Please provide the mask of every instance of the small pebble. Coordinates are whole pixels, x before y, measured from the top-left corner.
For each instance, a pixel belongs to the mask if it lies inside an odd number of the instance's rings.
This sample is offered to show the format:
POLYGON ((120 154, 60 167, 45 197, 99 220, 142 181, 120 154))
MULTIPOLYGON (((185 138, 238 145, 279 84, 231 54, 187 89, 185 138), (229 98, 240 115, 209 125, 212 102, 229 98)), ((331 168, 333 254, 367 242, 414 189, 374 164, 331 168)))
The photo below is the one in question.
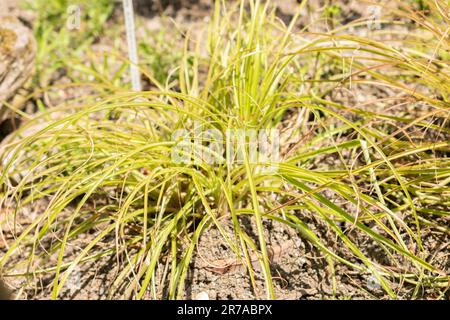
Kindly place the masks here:
POLYGON ((381 285, 379 281, 375 276, 372 275, 367 278, 367 287, 372 290, 379 290, 381 289, 381 285))
POLYGON ((195 300, 209 300, 209 296, 207 292, 203 291, 199 293, 198 293, 195 298, 195 300))

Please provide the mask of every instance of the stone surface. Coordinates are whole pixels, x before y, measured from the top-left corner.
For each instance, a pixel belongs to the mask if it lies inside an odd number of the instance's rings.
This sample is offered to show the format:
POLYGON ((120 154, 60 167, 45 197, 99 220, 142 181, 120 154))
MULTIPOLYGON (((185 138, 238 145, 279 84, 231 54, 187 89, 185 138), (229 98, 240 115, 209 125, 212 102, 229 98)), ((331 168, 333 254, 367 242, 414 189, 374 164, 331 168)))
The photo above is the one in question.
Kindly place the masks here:
POLYGON ((7 287, 0 278, 0 300, 7 300, 11 299, 11 293, 9 289, 7 287))
POLYGON ((32 73, 34 65, 34 60, 36 52, 36 44, 31 30, 24 26, 17 18, 10 16, 0 17, 0 121, 6 117, 6 108, 2 106, 2 102, 12 98, 16 91, 23 86, 32 73))

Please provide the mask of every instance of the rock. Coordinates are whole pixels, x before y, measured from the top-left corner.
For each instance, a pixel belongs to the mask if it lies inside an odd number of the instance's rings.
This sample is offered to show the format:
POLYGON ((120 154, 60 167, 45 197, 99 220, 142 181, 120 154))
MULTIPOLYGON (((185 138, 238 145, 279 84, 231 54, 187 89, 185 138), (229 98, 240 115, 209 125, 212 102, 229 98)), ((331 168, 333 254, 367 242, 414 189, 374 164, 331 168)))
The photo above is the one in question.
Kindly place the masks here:
POLYGON ((24 26, 17 18, 10 16, 0 17, 0 122, 6 118, 7 110, 2 104, 2 101, 6 101, 14 96, 15 92, 22 87, 32 74, 36 52, 36 44, 31 30, 24 26))
POLYGON ((0 278, 0 300, 10 300, 12 298, 10 290, 7 287, 0 278))
POLYGON ((210 300, 209 297, 208 293, 204 291, 203 291, 199 293, 195 296, 195 300, 210 300))

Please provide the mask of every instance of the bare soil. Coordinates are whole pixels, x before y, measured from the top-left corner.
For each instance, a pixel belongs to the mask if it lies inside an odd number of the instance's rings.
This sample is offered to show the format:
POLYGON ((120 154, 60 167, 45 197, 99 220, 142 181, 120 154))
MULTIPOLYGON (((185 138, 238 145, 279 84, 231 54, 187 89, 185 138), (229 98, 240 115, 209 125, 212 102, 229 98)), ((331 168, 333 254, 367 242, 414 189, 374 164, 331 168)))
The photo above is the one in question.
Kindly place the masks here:
MULTIPOLYGON (((267 242, 273 252, 271 265, 277 299, 384 299, 388 298, 370 274, 360 274, 341 264, 331 266, 324 256, 294 230, 275 222, 271 223, 265 222, 267 242)), ((206 295, 211 299, 252 299, 265 297, 263 276, 255 262, 255 280, 257 289, 253 288, 248 272, 229 248, 217 228, 211 227, 204 232, 199 241, 197 250, 191 263, 185 286, 185 299, 195 299, 206 295)), ((111 282, 117 274, 122 264, 117 262, 116 257, 112 255, 83 265, 68 282, 60 297, 64 299, 106 299, 111 282)), ((195 25, 205 25, 211 13, 214 0, 157 1, 150 5, 151 1, 137 0, 137 12, 143 20, 143 26, 157 27, 163 22, 160 17, 162 13, 173 18, 177 23, 187 29, 195 25)), ((450 235, 435 234, 431 228, 423 231, 425 249, 442 270, 450 273, 450 235)), ((25 282, 10 278, 6 279, 20 299, 49 299, 51 295, 52 276, 40 276, 37 283, 29 284, 25 290, 20 289, 25 282)), ((311 229, 321 235, 321 239, 336 251, 357 263, 338 241, 332 231, 308 212, 297 212, 311 229)), ((379 92, 372 88, 360 90, 361 98, 340 90, 333 91, 331 99, 351 105, 382 96, 389 96, 392 92, 379 92)), ((351 231, 351 226, 343 224, 342 229, 349 230, 349 237, 363 248, 365 254, 381 264, 386 263, 384 252, 377 251, 375 245, 368 239, 362 238, 351 231)), ((344 21, 350 21, 369 14, 366 7, 360 1, 343 1, 341 17, 344 21)), ((327 1, 308 1, 309 11, 300 19, 299 28, 307 25, 320 16, 327 1)), ((291 0, 276 0, 280 6, 278 12, 279 17, 287 23, 292 18, 299 1, 291 0)), ((409 299, 416 287, 400 281, 391 285, 401 298, 409 299)), ((19 222, 26 226, 32 219, 32 210, 44 210, 47 203, 43 202, 33 206, 30 212, 21 213, 19 222)), ((241 217, 241 226, 257 241, 254 220, 250 217, 241 217)), ((4 229, 0 241, 0 252, 4 252, 14 239, 11 230, 4 229)), ((73 248, 68 248, 68 255, 77 253, 92 237, 87 233, 84 238, 73 244, 73 248)), ((439 290, 427 289, 419 293, 419 298, 433 299, 437 297, 439 290)), ((334 156, 330 156, 325 159, 318 159, 317 166, 334 164, 338 159, 334 156)), ((162 283, 157 287, 159 298, 165 298, 167 294, 166 284, 162 283)), ((231 221, 222 220, 225 230, 233 237, 231 221)), ((310 31, 326 31, 332 25, 320 24, 320 28, 310 31)), ((26 257, 26 251, 15 259, 26 257)), ((114 15, 120 17, 120 7, 114 15)), ((123 298, 120 293, 112 298, 123 298)), ((163 264, 157 271, 162 273, 163 264)))

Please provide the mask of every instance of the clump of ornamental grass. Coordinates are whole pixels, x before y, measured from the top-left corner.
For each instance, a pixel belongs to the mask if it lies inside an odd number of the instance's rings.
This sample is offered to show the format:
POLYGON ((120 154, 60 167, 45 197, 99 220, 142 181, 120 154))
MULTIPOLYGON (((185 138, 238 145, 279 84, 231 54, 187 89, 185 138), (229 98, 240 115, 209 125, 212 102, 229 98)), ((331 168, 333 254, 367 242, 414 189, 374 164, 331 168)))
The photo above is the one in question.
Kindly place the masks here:
POLYGON ((208 227, 217 228, 236 257, 246 266, 252 285, 256 287, 254 266, 250 257, 256 254, 264 277, 267 298, 275 298, 269 254, 264 233, 264 221, 274 220, 297 231, 299 236, 320 250, 331 266, 342 264, 363 274, 371 274, 391 298, 397 298, 397 284, 413 285, 415 298, 422 287, 445 288, 450 278, 435 262, 423 244, 424 229, 448 235, 450 173, 448 111, 449 74, 448 7, 443 1, 429 1, 425 12, 400 4, 379 22, 385 27, 357 37, 350 31, 367 25, 367 21, 356 21, 323 34, 298 30, 296 23, 304 1, 288 26, 278 20, 270 3, 251 0, 229 5, 217 2, 208 34, 207 55, 203 49, 200 35, 191 50, 187 44, 176 88, 168 89, 143 70, 156 89, 150 91, 130 92, 111 87, 101 98, 89 97, 85 103, 67 104, 48 109, 34 116, 1 144, 1 207, 14 209, 4 219, 13 223, 16 215, 39 200, 46 199, 47 206, 33 221, 23 227, 0 260, 4 274, 12 276, 20 266, 23 276, 31 278, 43 274, 53 275, 52 297, 57 299, 71 273, 85 263, 109 256, 121 256, 126 261, 111 283, 111 297, 119 291, 123 297, 155 297, 156 270, 161 263, 167 264, 168 298, 182 298, 187 273, 199 239, 208 227), (239 158, 229 162, 208 133, 221 133, 223 137, 231 130, 246 132, 280 132, 280 156, 255 160, 250 151, 251 139, 243 139, 237 148, 239 158), (332 93, 344 87, 388 90, 393 96, 347 106, 330 98, 332 93), (383 265, 373 259, 348 235, 349 231, 372 241, 386 256, 390 265, 383 265), (335 235, 335 240, 348 254, 342 254, 304 221, 305 213, 311 214, 335 235), (254 218, 257 237, 251 237, 240 224, 240 217, 246 215, 254 218), (74 254, 67 254, 67 249, 80 236, 88 233, 92 238, 74 254), (301 114, 301 121, 287 131, 284 127, 292 113, 301 114), (389 112, 403 106, 416 106, 414 114, 389 112), (18 252, 25 252, 25 263, 10 263, 18 252), (335 155, 337 165, 323 165, 320 160, 335 155), (224 219, 231 222, 235 233, 229 235, 223 227, 224 219), (391 24, 405 26, 402 30, 389 32, 391 24))

